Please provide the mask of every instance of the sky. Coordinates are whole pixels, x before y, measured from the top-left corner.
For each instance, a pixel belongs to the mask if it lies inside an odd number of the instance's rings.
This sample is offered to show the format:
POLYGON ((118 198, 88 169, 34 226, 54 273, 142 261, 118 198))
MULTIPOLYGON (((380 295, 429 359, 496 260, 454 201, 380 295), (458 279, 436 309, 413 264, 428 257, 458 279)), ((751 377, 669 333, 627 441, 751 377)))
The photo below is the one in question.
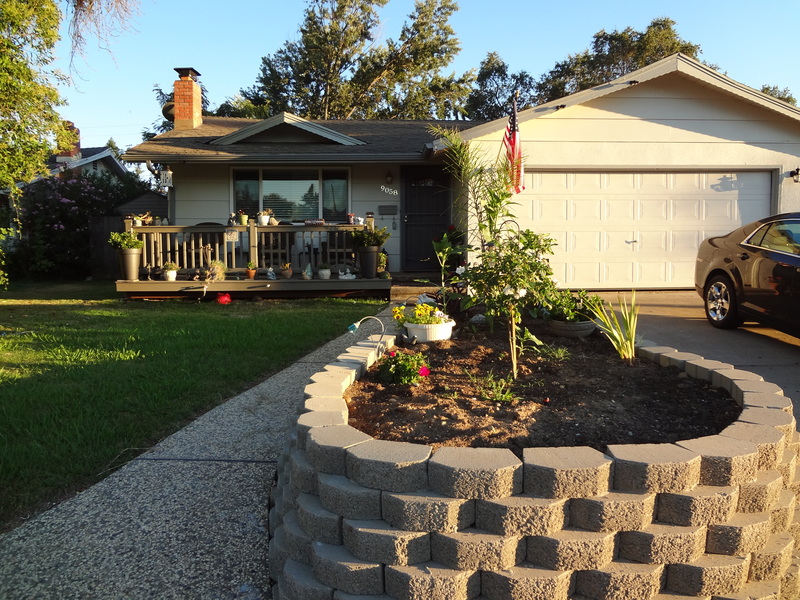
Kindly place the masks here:
MULTIPOLYGON (((61 117, 73 121, 81 132, 82 147, 104 146, 111 137, 122 150, 142 142, 141 133, 160 118, 160 109, 152 88, 156 85, 169 92, 176 77, 174 67, 194 67, 207 90, 211 109, 255 83, 263 56, 274 54, 288 40, 296 40, 306 4, 305 0, 232 0, 207 10, 198 0, 139 0, 138 15, 104 45, 89 37, 84 53, 70 61, 70 40, 64 27, 54 66, 72 77, 72 85, 59 87, 68 105, 60 108, 61 117)), ((489 52, 497 52, 512 72, 525 71, 537 78, 569 55, 588 49, 595 33, 631 28, 642 32, 655 17, 670 17, 680 37, 701 47, 700 59, 718 66, 729 77, 757 89, 766 84, 788 89, 800 99, 800 70, 796 65, 798 3, 794 0, 777 0, 767 3, 744 0, 674 0, 667 2, 632 0, 533 2, 526 0, 459 0, 460 10, 449 20, 463 48, 448 70, 459 74, 477 68, 489 52)), ((390 0, 382 10, 379 39, 398 38, 402 25, 413 10, 414 0, 390 0)))

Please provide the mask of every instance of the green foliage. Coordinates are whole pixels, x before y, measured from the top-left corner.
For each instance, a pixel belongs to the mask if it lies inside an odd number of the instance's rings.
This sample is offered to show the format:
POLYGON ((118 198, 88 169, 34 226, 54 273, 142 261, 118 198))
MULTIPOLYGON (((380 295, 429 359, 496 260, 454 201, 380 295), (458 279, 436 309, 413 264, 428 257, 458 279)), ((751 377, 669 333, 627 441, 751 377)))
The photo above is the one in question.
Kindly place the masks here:
POLYGON ((371 229, 367 228, 350 231, 349 234, 350 239, 356 247, 375 246, 383 246, 391 235, 385 227, 378 229, 371 229))
POLYGON ((408 353, 397 351, 388 351, 384 357, 378 368, 378 375, 381 380, 386 383, 405 385, 413 385, 418 383, 425 377, 429 375, 430 371, 426 364, 424 355, 420 353, 408 353))
POLYGON ((84 278, 90 275, 90 223, 95 218, 113 213, 114 207, 147 191, 147 186, 132 174, 118 180, 108 174, 90 175, 49 178, 27 186, 20 201, 21 237, 16 241, 9 259, 9 267, 14 273, 34 277, 52 276, 68 278, 84 278))
POLYGON ((504 378, 496 376, 491 369, 484 377, 478 377, 467 371, 466 374, 472 383, 476 385, 480 391, 480 398, 485 401, 511 403, 517 398, 513 392, 514 378, 510 376, 504 378))
POLYGON ((59 38, 60 9, 54 0, 1 0, 0 10, 0 189, 7 189, 15 203, 21 193, 17 183, 28 183, 36 177, 45 174, 47 161, 56 148, 66 149, 74 142, 75 134, 65 124, 58 113, 58 107, 64 104, 55 86, 65 78, 47 69, 54 59, 53 49, 59 38))
POLYGON ((3 290, 7 289, 9 281, 6 270, 6 241, 12 236, 13 232, 10 228, 0 228, 0 286, 3 290))
MULTIPOLYGON (((298 41, 288 41, 274 54, 264 57, 255 86, 241 92, 245 102, 238 103, 249 112, 254 107, 266 107, 270 115, 286 111, 311 119, 371 118, 442 119, 457 114, 469 90, 472 74, 468 73, 461 77, 440 74, 461 49, 448 20, 458 8, 454 0, 417 1, 397 40, 389 38, 381 45, 374 40, 380 25, 378 10, 389 0, 309 0, 298 41)), ((229 114, 238 102, 228 101, 225 109, 229 114)))
POLYGON ((600 299, 595 295, 590 296, 586 290, 580 290, 574 293, 569 290, 558 290, 554 289, 543 298, 543 304, 534 310, 535 315, 548 319, 571 322, 593 320, 594 314, 588 307, 600 299))
POLYGON ((468 214, 471 222, 477 224, 477 230, 470 232, 467 242, 482 248, 491 243, 501 234, 504 224, 514 218, 511 208, 516 204, 512 199, 507 158, 503 157, 500 161, 495 163, 487 162, 486 158, 477 147, 464 142, 455 130, 433 126, 431 131, 447 149, 445 160, 445 169, 459 181, 460 185, 456 205, 468 214))
POLYGON ((595 295, 585 303, 595 315, 595 323, 611 342, 621 359, 632 365, 635 355, 636 331, 637 328, 639 307, 635 303, 635 290, 632 294, 629 306, 623 297, 618 296, 621 320, 617 316, 613 308, 607 309, 604 301, 595 295))
POLYGON ((537 81, 536 86, 537 103, 548 102, 610 81, 675 53, 680 52, 696 59, 700 52, 700 46, 683 40, 674 29, 675 22, 667 18, 655 18, 642 33, 629 27, 621 31, 607 32, 603 29, 594 35, 591 49, 575 54, 556 64, 552 70, 537 81))
POLYGON ((532 76, 524 71, 512 74, 508 72, 508 67, 496 52, 490 52, 481 63, 475 84, 467 99, 465 107, 467 118, 471 120, 492 120, 507 117, 510 112, 511 100, 514 94, 519 91, 517 104, 519 111, 536 105, 536 98, 534 93, 536 82, 532 76))
POLYGON ((796 99, 791 92, 789 88, 784 87, 782 89, 774 85, 763 85, 760 90, 761 92, 788 103, 794 106, 798 105, 796 99))
POLYGON ((116 249, 131 249, 142 248, 144 243, 135 233, 132 229, 130 232, 111 232, 108 241, 110 245, 116 249))

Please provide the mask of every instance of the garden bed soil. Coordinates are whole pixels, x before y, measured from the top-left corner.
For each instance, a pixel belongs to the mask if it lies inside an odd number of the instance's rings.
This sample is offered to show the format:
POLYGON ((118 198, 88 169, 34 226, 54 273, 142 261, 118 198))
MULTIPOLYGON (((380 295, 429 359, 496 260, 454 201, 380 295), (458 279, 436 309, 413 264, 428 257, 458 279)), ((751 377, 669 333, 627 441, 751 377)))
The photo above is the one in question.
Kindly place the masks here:
POLYGON ((716 434, 736 419, 741 409, 726 391, 712 387, 708 381, 693 379, 675 367, 662 367, 647 360, 636 359, 631 366, 621 360, 605 337, 597 331, 585 339, 560 338, 549 334, 541 321, 526 324, 541 341, 554 348, 565 348, 570 355, 564 359, 546 358, 530 350, 520 359, 519 376, 512 389, 513 401, 498 401, 487 398, 497 382, 510 374, 507 339, 502 331, 475 333, 470 326, 455 330, 456 339, 395 348, 396 352, 423 352, 431 373, 417 385, 395 385, 379 382, 376 365, 348 389, 345 395, 349 408, 350 425, 378 439, 442 446, 509 448, 519 457, 525 447, 589 446, 603 452, 612 444, 666 443, 716 434))

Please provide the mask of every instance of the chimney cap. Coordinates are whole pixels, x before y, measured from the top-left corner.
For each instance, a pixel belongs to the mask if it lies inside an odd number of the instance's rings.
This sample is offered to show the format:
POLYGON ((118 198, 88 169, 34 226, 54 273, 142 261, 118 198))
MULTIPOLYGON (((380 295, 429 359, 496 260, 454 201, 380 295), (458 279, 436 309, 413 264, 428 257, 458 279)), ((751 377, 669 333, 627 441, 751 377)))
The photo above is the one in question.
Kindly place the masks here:
POLYGON ((201 74, 191 67, 179 67, 174 69, 178 74, 180 78, 190 78, 195 81, 197 81, 197 78, 201 76, 201 74))

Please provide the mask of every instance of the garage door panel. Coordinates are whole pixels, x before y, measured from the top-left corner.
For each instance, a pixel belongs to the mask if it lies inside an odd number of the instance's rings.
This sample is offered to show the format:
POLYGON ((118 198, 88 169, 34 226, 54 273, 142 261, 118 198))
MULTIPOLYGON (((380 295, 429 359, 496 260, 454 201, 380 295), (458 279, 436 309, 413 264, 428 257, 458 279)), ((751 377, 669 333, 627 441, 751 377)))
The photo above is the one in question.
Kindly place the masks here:
POLYGON ((636 205, 628 198, 610 198, 605 201, 606 208, 605 213, 606 220, 618 223, 622 221, 634 221, 636 214, 636 205))
POLYGON ((592 199, 577 199, 572 202, 570 208, 570 219, 573 221, 579 221, 582 223, 593 222, 599 222, 604 218, 603 203, 600 198, 594 198, 592 199))
POLYGON ((571 288, 622 289, 636 285, 640 287, 692 287, 695 254, 701 240, 712 235, 722 235, 743 224, 769 215, 772 175, 765 171, 741 173, 710 172, 608 173, 533 173, 530 180, 535 184, 514 200, 522 204, 516 213, 533 215, 532 219, 520 219, 521 226, 552 235, 558 242, 551 264, 563 273, 562 286, 571 288))
POLYGON ((636 244, 635 249, 638 253, 643 254, 650 255, 650 254, 662 257, 669 251, 668 242, 668 231, 640 231, 636 237, 636 244))
POLYGON ((597 231, 589 231, 587 232, 572 232, 570 235, 570 243, 569 247, 571 251, 577 254, 589 253, 594 256, 603 250, 603 244, 601 232, 597 231))
POLYGON ((640 201, 639 204, 638 219, 646 221, 656 220, 657 221, 666 221, 669 214, 669 200, 666 198, 662 198, 658 199, 645 199, 640 201))
POLYGON ((582 281, 591 282, 587 284, 581 284, 580 287, 589 288, 596 288, 603 287, 602 270, 602 265, 596 261, 588 262, 573 262, 569 266, 567 279, 563 283, 564 287, 574 287, 570 282, 582 281))
POLYGON ((563 222, 568 220, 568 212, 569 201, 566 199, 544 199, 539 202, 539 210, 532 211, 534 215, 534 220, 548 222, 563 222))
MULTIPOLYGON (((634 264, 630 262, 619 262, 613 261, 605 263, 603 268, 605 276, 600 287, 607 288, 633 288, 635 284, 634 264)), ((582 287, 589 287, 587 286, 579 286, 582 287)))
POLYGON ((631 230, 625 231, 605 231, 605 245, 604 250, 614 255, 621 253, 631 253, 635 251, 636 236, 635 232, 631 230))
POLYGON ((696 222, 701 219, 702 213, 702 204, 696 199, 674 199, 671 201, 672 219, 676 221, 684 221, 688 220, 696 222))
POLYGON ((637 287, 667 287, 670 282, 667 277, 668 271, 668 266, 666 262, 662 261, 654 262, 640 262, 636 263, 636 271, 637 275, 635 283, 637 287))

